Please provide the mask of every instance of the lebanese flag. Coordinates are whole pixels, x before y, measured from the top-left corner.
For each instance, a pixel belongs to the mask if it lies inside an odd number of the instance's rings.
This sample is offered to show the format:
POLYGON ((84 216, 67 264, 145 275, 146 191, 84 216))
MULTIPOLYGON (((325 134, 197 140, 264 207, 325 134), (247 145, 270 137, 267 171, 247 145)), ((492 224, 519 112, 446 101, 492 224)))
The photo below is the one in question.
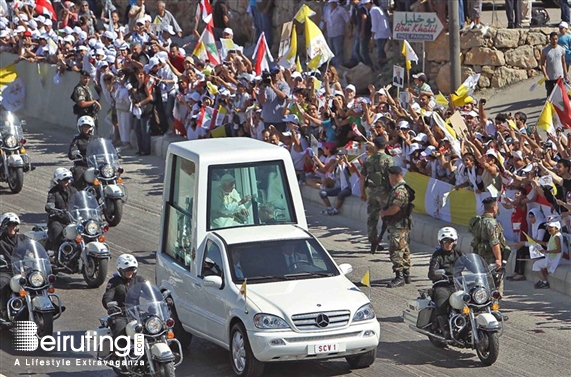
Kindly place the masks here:
POLYGON ((263 70, 269 70, 271 61, 273 63, 273 58, 271 54, 270 50, 267 44, 264 32, 262 32, 257 42, 254 53, 252 57, 255 61, 255 69, 256 75, 260 75, 263 70))
POLYGON ((49 14, 51 19, 56 20, 57 20, 56 13, 54 9, 50 0, 36 0, 36 3, 35 12, 40 15, 45 14, 49 14))
POLYGON ((563 82, 561 78, 559 78, 550 96, 550 101, 558 116, 561 123, 567 128, 571 128, 571 105, 567 91, 563 82))
POLYGON ((201 0, 199 4, 200 10, 202 14, 202 17, 203 21, 207 24, 211 21, 212 17, 212 8, 209 0, 201 0))
POLYGON ((200 44, 203 43, 207 58, 213 65, 217 65, 221 63, 221 61, 217 47, 213 31, 213 23, 211 19, 202 33, 197 43, 197 47, 195 49, 195 53, 201 49, 200 44))

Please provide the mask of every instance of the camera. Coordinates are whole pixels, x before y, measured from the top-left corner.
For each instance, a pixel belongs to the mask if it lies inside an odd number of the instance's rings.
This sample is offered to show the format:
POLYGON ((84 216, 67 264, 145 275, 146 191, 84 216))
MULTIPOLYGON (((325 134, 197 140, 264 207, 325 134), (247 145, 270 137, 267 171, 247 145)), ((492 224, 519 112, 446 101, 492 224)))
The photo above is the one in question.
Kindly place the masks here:
POLYGON ((262 79, 262 83, 266 85, 269 85, 271 82, 271 75, 269 71, 268 70, 264 70, 261 75, 262 79))

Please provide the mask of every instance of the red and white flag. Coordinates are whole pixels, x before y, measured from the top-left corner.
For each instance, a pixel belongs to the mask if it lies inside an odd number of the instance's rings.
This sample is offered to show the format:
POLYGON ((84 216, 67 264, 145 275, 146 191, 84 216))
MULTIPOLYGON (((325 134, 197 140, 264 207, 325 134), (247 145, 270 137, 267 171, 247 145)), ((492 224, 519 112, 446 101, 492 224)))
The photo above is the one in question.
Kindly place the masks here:
POLYGON ((563 125, 567 128, 571 128, 571 105, 567 91, 563 82, 561 78, 560 78, 554 88, 550 96, 550 101, 553 105, 553 106, 562 125, 563 125))
POLYGON ((199 39, 196 46, 195 51, 200 50, 200 44, 203 43, 203 46, 206 51, 206 56, 212 65, 217 65, 221 63, 221 61, 217 47, 216 42, 213 31, 213 24, 212 19, 206 26, 199 39))
POLYGON ((272 56, 269 48, 267 44, 264 32, 262 32, 257 42, 254 53, 252 57, 255 61, 255 69, 256 75, 260 75, 263 70, 269 70, 270 64, 274 60, 272 56))
POLYGON ((51 19, 56 20, 57 20, 56 13, 50 0, 36 0, 36 4, 35 11, 38 14, 45 14, 49 15, 51 19))
POLYGON ((364 135, 360 132, 356 123, 353 123, 351 126, 353 134, 364 139, 366 141, 368 141, 364 135))
POLYGON ((200 10, 202 14, 202 20, 207 24, 211 21, 212 17, 212 8, 209 0, 201 0, 199 4, 200 10))

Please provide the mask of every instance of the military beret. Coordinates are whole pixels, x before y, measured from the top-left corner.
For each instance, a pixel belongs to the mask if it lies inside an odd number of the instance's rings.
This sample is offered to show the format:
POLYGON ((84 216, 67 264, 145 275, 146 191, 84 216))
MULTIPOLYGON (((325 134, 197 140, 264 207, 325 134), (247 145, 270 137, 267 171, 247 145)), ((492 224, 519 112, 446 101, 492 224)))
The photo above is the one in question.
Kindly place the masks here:
POLYGON ((388 173, 391 174, 398 175, 402 175, 403 173, 403 171, 401 167, 397 166, 391 166, 390 168, 389 166, 388 173))
POLYGON ((487 197, 489 198, 485 198, 482 202, 483 205, 484 203, 484 205, 493 203, 497 201, 497 198, 493 197, 487 197))

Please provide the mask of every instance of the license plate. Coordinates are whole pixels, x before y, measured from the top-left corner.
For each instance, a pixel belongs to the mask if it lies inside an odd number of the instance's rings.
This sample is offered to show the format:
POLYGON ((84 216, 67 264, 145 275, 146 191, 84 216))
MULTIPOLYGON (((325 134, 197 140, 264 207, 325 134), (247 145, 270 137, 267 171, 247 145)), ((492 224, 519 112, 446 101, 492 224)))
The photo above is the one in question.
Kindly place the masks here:
POLYGON ((314 347, 314 352, 315 354, 334 353, 339 352, 341 348, 339 344, 337 343, 325 343, 321 344, 316 344, 314 347))

